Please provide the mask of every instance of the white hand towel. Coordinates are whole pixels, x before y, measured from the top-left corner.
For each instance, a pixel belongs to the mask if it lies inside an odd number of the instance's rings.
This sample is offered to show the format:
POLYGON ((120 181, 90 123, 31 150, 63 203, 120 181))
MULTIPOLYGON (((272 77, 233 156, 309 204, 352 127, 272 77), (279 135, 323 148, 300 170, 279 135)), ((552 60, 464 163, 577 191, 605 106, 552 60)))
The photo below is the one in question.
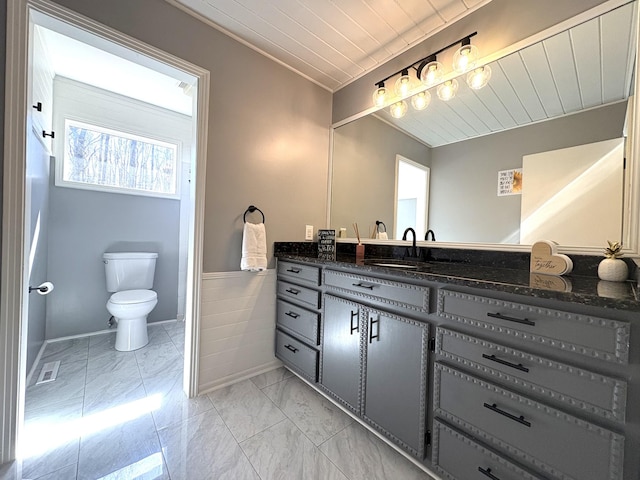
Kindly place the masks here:
POLYGON ((245 223, 243 231, 241 270, 254 271, 252 272, 262 271, 267 268, 266 247, 266 232, 264 223, 255 224, 251 223, 245 223))
POLYGON ((378 232, 378 239, 384 240, 388 240, 388 236, 386 231, 384 232, 378 232))

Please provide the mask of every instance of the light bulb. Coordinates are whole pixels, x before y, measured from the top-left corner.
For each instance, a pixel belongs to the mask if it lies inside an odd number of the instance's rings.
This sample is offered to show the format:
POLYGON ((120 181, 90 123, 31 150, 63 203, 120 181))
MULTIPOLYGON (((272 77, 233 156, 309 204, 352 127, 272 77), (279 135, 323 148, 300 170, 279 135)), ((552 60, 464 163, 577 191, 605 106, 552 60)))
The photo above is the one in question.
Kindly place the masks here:
POLYGON ((409 77, 408 71, 404 70, 400 78, 396 81, 395 86, 395 90, 396 94, 400 97, 406 97, 410 92, 413 88, 413 83, 410 76, 409 77))
POLYGON ((374 91, 373 96, 373 102, 375 106, 379 107, 383 106, 386 102, 387 92, 385 86, 384 88, 384 84, 380 84, 380 86, 374 91))
POLYGON ((479 57, 479 52, 478 48, 474 45, 469 44, 461 47, 455 52, 453 59, 453 67, 456 72, 460 73, 464 73, 474 68, 477 61, 479 57))
POLYGON ((423 110, 427 108, 431 100, 431 94, 427 91, 418 93, 411 98, 411 104, 415 110, 423 110))
POLYGON ((434 85, 440 81, 443 75, 444 66, 440 62, 434 61, 427 64, 420 74, 420 79, 425 85, 430 86, 434 85))
POLYGON ((486 86, 491 76, 491 68, 487 65, 482 67, 476 68, 467 75, 467 83, 469 87, 475 90, 478 90, 486 86))
POLYGON ((390 107, 390 114, 395 118, 401 118, 407 113, 408 107, 407 103, 404 101, 400 101, 395 103, 390 107))
POLYGON ((438 86, 437 90, 437 94, 440 99, 444 101, 448 101, 455 97, 458 87, 458 83, 456 79, 452 79, 438 86))

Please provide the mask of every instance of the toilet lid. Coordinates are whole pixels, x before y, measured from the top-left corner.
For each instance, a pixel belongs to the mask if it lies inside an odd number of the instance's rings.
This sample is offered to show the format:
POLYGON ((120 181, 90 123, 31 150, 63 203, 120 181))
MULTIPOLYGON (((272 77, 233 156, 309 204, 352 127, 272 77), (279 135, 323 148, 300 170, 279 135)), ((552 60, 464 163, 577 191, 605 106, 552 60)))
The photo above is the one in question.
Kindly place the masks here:
POLYGON ((149 290, 130 290, 114 293, 110 298, 110 302, 118 304, 131 304, 142 303, 152 301, 157 299, 157 295, 155 291, 149 290))

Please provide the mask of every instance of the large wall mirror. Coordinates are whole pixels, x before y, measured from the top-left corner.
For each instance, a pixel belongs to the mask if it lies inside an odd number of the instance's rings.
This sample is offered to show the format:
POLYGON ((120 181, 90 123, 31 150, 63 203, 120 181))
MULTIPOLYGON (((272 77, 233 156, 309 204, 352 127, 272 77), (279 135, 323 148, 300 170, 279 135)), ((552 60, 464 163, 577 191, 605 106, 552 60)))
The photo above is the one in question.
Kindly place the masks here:
POLYGON ((490 63, 492 74, 489 84, 480 90, 471 90, 461 76, 457 96, 446 102, 439 99, 433 87, 430 105, 423 111, 410 110, 402 119, 393 118, 386 108, 334 128, 333 139, 330 227, 354 237, 351 225, 357 221, 361 236, 375 237, 376 221, 384 222, 389 240, 398 240, 404 228, 411 226, 413 210, 418 211, 418 240, 423 240, 427 229, 433 230, 437 244, 477 248, 525 250, 536 238, 558 241, 565 252, 600 253, 607 240, 622 240, 630 254, 639 254, 638 240, 640 167, 632 140, 637 39, 637 1, 632 1, 590 19, 584 19, 567 30, 527 46, 490 63), (399 165, 403 159, 425 168, 427 181, 426 211, 413 208, 412 198, 398 190, 399 165), (508 180, 509 188, 500 189, 500 178, 508 180))

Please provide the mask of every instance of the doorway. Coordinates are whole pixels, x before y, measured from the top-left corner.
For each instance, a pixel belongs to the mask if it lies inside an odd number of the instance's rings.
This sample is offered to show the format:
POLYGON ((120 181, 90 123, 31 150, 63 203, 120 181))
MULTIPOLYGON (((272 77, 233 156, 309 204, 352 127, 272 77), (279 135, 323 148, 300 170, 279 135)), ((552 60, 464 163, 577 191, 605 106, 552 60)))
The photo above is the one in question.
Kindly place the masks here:
POLYGON ((430 168, 396 154, 395 215, 394 214, 395 233, 394 238, 402 238, 404 230, 409 227, 413 228, 417 234, 426 231, 428 224, 428 211, 430 168))
POLYGON ((82 18, 63 8, 40 0, 19 0, 8 5, 7 20, 7 91, 12 93, 7 96, 5 115, 5 141, 2 272, 1 293, 3 305, 0 315, 0 342, 4 348, 0 361, 0 366, 6 373, 4 381, 0 387, 2 435, 0 439, 0 464, 16 457, 23 413, 27 358, 27 321, 29 309, 28 285, 29 281, 29 254, 35 231, 31 224, 26 184, 27 164, 27 140, 33 118, 31 111, 23 108, 31 99, 30 90, 31 80, 27 72, 28 58, 27 51, 34 25, 40 25, 50 28, 56 25, 77 30, 79 39, 89 44, 93 37, 113 53, 162 72, 176 72, 194 79, 193 124, 194 151, 189 155, 194 159, 191 165, 193 182, 189 185, 190 195, 187 203, 190 215, 189 228, 185 231, 187 259, 184 269, 186 280, 184 317, 186 326, 183 388, 188 397, 197 395, 197 358, 202 235, 201 222, 204 206, 204 190, 209 72, 87 19, 82 18))

